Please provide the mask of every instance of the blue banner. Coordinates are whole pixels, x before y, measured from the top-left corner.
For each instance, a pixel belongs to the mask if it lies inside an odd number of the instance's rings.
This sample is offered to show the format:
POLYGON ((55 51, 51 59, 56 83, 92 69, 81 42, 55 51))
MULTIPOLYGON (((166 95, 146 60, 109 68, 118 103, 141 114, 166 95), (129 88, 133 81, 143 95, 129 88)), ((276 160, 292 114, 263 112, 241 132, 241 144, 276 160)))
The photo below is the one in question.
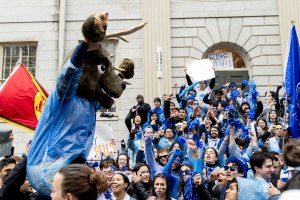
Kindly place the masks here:
POLYGON ((295 27, 294 25, 291 30, 290 35, 289 47, 287 48, 288 52, 287 53, 286 72, 285 79, 286 87, 286 91, 287 97, 291 100, 290 105, 291 103, 291 109, 290 114, 289 125, 291 128, 292 137, 295 138, 299 138, 300 136, 300 70, 299 43, 295 27))

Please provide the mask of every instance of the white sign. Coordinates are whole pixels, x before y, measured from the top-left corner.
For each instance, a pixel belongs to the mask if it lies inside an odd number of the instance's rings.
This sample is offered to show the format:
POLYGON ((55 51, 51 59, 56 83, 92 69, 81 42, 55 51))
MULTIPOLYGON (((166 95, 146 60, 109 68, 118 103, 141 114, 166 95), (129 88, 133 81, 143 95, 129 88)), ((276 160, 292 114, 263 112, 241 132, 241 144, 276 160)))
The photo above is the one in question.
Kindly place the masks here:
POLYGON ((118 150, 116 146, 112 144, 111 143, 111 139, 113 139, 112 134, 112 127, 109 125, 96 125, 94 138, 93 145, 91 149, 89 154, 88 159, 93 159, 91 158, 99 157, 111 155, 118 152, 118 150))
POLYGON ((214 71, 212 62, 208 59, 201 59, 203 60, 199 60, 191 62, 186 64, 187 71, 186 71, 188 75, 194 79, 196 81, 202 81, 211 79, 215 77, 215 73, 214 71))
POLYGON ((157 73, 157 77, 158 79, 162 79, 163 77, 163 54, 162 49, 159 45, 157 48, 156 55, 156 59, 157 73))
POLYGON ((234 69, 232 54, 231 52, 224 52, 222 53, 216 53, 208 54, 208 58, 210 59, 213 64, 213 66, 217 69, 215 70, 230 69, 234 69))

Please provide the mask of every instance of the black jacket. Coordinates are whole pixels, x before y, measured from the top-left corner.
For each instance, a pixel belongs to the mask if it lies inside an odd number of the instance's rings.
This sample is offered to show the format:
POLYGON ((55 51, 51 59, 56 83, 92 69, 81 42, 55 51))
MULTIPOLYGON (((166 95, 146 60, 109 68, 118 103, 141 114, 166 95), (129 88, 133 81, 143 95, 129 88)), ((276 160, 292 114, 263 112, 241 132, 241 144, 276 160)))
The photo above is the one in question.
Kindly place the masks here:
POLYGON ((8 176, 5 180, 3 185, 0 190, 0 200, 29 200, 30 198, 30 194, 28 193, 22 193, 20 192, 20 188, 23 184, 25 181, 26 175, 26 171, 27 157, 24 157, 20 163, 10 172, 8 176))

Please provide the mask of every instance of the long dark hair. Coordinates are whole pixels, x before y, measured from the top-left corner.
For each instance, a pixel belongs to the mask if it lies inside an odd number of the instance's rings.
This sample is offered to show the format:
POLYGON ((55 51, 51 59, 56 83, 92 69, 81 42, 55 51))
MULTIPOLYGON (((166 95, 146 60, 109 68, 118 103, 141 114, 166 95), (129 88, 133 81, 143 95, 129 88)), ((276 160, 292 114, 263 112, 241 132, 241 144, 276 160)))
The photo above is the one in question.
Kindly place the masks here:
POLYGON ((152 186, 153 196, 157 197, 156 193, 155 192, 155 181, 157 178, 161 178, 165 179, 166 183, 166 200, 170 200, 172 199, 170 193, 170 184, 167 177, 160 173, 158 174, 154 177, 152 186))
POLYGON ((117 170, 122 170, 120 167, 118 163, 120 155, 121 156, 122 155, 126 156, 127 161, 126 166, 127 170, 130 171, 131 170, 129 166, 129 158, 127 154, 125 153, 120 153, 117 158, 116 161, 116 166, 117 170))

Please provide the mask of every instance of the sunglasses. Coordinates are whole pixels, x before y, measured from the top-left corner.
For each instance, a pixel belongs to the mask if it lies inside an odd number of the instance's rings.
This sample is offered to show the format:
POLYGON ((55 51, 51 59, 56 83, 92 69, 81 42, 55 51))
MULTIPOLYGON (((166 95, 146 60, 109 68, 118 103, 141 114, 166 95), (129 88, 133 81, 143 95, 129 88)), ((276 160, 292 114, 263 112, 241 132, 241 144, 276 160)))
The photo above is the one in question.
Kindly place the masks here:
POLYGON ((165 160, 168 156, 169 155, 164 155, 162 156, 158 156, 159 159, 165 158, 165 160))
POLYGON ((180 175, 182 176, 186 175, 190 175, 191 174, 191 170, 186 169, 185 171, 181 171, 180 169, 180 175))
POLYGON ((231 172, 235 171, 236 167, 234 166, 225 166, 224 168, 227 172, 228 168, 231 172))

